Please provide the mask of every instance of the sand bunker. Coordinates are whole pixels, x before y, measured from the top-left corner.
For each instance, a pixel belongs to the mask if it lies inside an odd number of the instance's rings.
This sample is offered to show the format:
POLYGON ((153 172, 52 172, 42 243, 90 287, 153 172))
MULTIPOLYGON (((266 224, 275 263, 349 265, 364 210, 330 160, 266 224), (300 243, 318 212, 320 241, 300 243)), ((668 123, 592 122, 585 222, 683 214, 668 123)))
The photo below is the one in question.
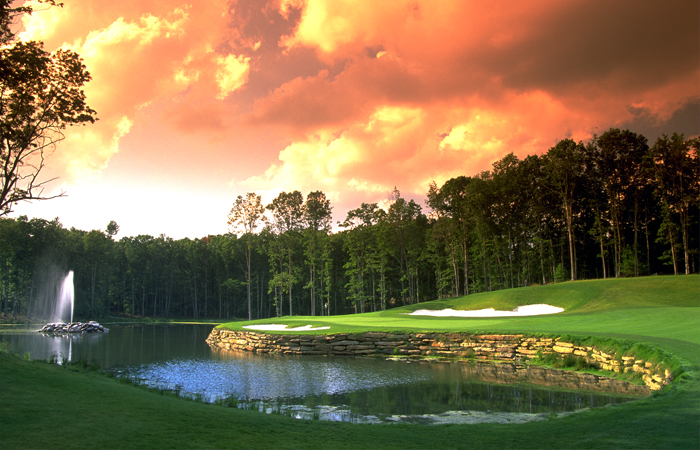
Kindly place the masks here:
POLYGON ((312 327, 312 325, 308 325, 294 328, 288 328, 287 329, 288 325, 273 324, 262 324, 258 325, 251 325, 243 326, 243 328, 260 331, 307 331, 322 330, 329 329, 329 326, 321 327, 312 327))
POLYGON ((549 314, 556 314, 565 310, 562 308, 544 304, 534 304, 530 305, 520 306, 511 311, 498 311, 492 308, 477 310, 466 311, 449 309, 439 310, 416 310, 411 313, 406 313, 409 315, 418 315, 442 317, 497 317, 520 316, 529 316, 549 314))

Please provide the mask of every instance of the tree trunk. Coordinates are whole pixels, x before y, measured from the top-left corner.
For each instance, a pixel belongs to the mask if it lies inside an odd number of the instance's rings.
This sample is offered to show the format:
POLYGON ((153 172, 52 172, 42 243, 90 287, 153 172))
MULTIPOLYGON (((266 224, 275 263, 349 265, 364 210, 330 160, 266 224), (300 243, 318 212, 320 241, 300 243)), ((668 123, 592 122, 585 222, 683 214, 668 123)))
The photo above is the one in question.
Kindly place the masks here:
POLYGON ((638 200, 635 195, 634 210, 634 223, 633 227, 634 235, 634 263, 635 277, 639 277, 639 269, 638 246, 638 200))
POLYGON ((604 245, 604 239, 602 227, 602 214, 600 213, 598 205, 596 205, 596 211, 598 226, 597 225, 598 231, 598 236, 600 244, 600 249, 601 253, 600 254, 602 263, 603 273, 603 279, 607 279, 607 273, 605 260, 604 245))
POLYGON ((483 235, 482 238, 482 259, 483 263, 484 279, 484 288, 486 292, 490 291, 490 287, 488 281, 487 261, 486 260, 486 239, 483 235))
POLYGON ((249 235, 246 250, 246 263, 247 269, 246 273, 247 293, 248 319, 249 321, 252 320, 251 292, 251 252, 250 237, 249 235))
POLYGON ((292 306, 292 269, 291 260, 292 252, 290 247, 288 254, 288 277, 289 275, 288 284, 289 306, 289 315, 291 316, 293 315, 292 306))
POLYGON ((674 237, 671 226, 668 227, 669 231, 669 238, 671 246, 671 252, 673 264, 674 271, 674 275, 678 275, 677 256, 676 258, 675 248, 675 244, 674 237))
POLYGON ((508 234, 508 256, 509 260, 510 280, 510 288, 514 287, 513 264, 513 246, 511 232, 510 228, 509 227, 508 234))
POLYGON ((464 265, 464 295, 469 295, 469 281, 468 258, 468 247, 466 239, 462 244, 463 251, 464 265))
POLYGON ((544 249, 543 247, 544 241, 540 239, 540 259, 541 265, 542 281, 542 285, 547 285, 546 280, 544 262, 544 249))
POLYGON ((650 244, 649 237, 648 222, 649 224, 648 215, 648 211, 645 210, 645 216, 644 227, 646 242, 646 246, 647 250, 646 254, 647 264, 647 273, 651 273, 650 254, 650 244))
POLYGON ((556 267, 555 256, 554 258, 553 240, 549 238, 550 248, 550 252, 551 268, 552 272, 551 273, 553 282, 555 279, 556 267))
POLYGON ((460 292, 460 288, 459 271, 457 261, 457 257, 456 257, 454 245, 450 245, 451 258, 452 262, 453 269, 454 281, 455 296, 459 298, 460 292))
POLYGON ((690 252, 688 238, 688 226, 689 220, 688 215, 688 210, 686 209, 684 204, 680 209, 680 220, 681 224, 682 240, 684 252, 684 257, 685 275, 690 274, 690 252))
POLYGON ((382 262, 380 270, 381 296, 382 310, 386 310, 386 285, 385 272, 384 265, 382 262))
POLYGON ((205 265, 205 284, 204 289, 205 287, 204 296, 204 313, 203 315, 205 320, 207 319, 208 301, 208 267, 209 266, 205 265))
POLYGON ((570 264, 571 276, 571 281, 576 281, 576 268, 574 240, 573 221, 573 215, 572 206, 565 199, 564 206, 565 214, 566 218, 569 247, 570 264))
POLYGON ((198 308, 197 289, 196 276, 194 277, 193 286, 194 295, 193 300, 193 318, 196 319, 198 318, 198 308))
POLYGON ((90 318, 92 319, 94 316, 94 304, 95 298, 96 276, 96 263, 94 263, 92 267, 91 276, 91 307, 90 318))

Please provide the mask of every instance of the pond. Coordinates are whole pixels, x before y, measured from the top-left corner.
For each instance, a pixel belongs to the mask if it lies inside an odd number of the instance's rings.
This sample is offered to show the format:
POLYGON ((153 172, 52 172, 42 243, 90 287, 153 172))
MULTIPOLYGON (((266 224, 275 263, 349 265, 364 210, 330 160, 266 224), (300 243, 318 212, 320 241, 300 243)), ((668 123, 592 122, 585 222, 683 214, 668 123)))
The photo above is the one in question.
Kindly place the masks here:
POLYGON ((108 333, 59 336, 43 335, 26 328, 18 328, 0 333, 0 341, 9 343, 14 351, 23 354, 28 352, 32 359, 55 359, 59 362, 83 360, 98 363, 103 369, 153 387, 176 391, 181 395, 240 408, 283 414, 302 419, 332 420, 365 423, 398 422, 426 423, 519 422, 543 419, 553 413, 564 413, 630 401, 645 393, 644 389, 622 383, 606 384, 606 392, 601 392, 594 376, 537 368, 524 368, 513 365, 400 359, 264 355, 242 352, 229 352, 210 348, 204 341, 214 325, 176 324, 111 325, 108 333), (584 389, 572 390, 571 385, 584 389))

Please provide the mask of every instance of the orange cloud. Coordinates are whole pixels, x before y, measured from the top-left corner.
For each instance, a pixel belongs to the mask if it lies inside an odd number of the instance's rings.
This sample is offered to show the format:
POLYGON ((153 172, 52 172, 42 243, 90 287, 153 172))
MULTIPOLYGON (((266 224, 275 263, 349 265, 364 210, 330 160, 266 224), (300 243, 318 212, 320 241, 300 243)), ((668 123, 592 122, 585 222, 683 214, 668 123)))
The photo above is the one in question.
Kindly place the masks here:
MULTIPOLYGON (((700 64, 688 65, 686 57, 698 63, 697 40, 689 30, 678 30, 671 19, 651 27, 654 16, 678 17, 682 6, 671 12, 648 5, 638 9, 596 1, 584 3, 541 2, 435 2, 429 1, 365 2, 326 0, 281 2, 280 9, 284 15, 292 8, 301 8, 301 17, 293 32, 279 40, 284 49, 312 48, 329 66, 342 67, 335 75, 323 70, 316 76, 298 77, 256 101, 253 123, 286 125, 294 130, 293 143, 280 152, 279 160, 262 176, 250 177, 247 186, 272 185, 287 189, 321 183, 348 197, 362 191, 372 195, 400 184, 416 194, 424 194, 429 181, 490 169, 491 163, 512 151, 521 157, 543 152, 565 137, 586 141, 593 133, 634 120, 632 108, 643 108, 662 122, 699 95, 700 64), (659 33, 670 33, 682 40, 679 46, 686 58, 664 54, 676 46, 659 33), (651 65, 644 52, 668 63, 667 68, 651 65), (642 34, 642 49, 635 48, 642 34), (332 173, 322 168, 335 167, 332 173), (619 27, 627 33, 616 34, 619 27)), ((688 28, 697 31, 697 22, 688 28)))
POLYGON ((57 157, 64 167, 57 169, 72 178, 93 177, 106 167, 112 155, 119 151, 119 140, 128 133, 138 110, 159 101, 182 98, 194 84, 202 102, 214 103, 227 97, 247 82, 249 58, 233 54, 219 54, 214 49, 225 39, 227 2, 202 2, 195 6, 176 1, 164 2, 128 2, 117 9, 111 2, 93 1, 84 2, 66 1, 64 8, 38 6, 35 13, 23 18, 25 31, 19 35, 23 40, 44 40, 48 50, 58 47, 69 48, 81 55, 93 79, 85 88, 89 105, 97 111, 100 121, 94 126, 69 131, 65 140, 58 149, 57 157))
MULTIPOLYGON (((322 189, 336 204, 336 215, 363 202, 382 200, 395 185, 406 195, 423 197, 431 180, 441 183, 456 175, 472 175, 491 168, 492 163, 511 151, 520 157, 544 152, 562 138, 585 139, 612 126, 632 128, 644 121, 689 135, 700 134, 696 121, 692 132, 674 128, 678 112, 691 111, 700 98, 699 4, 695 2, 635 2, 531 0, 461 1, 405 0, 390 1, 310 0, 127 0, 117 2, 67 0, 65 8, 50 8, 26 18, 24 39, 43 39, 50 50, 66 45, 82 55, 94 79, 86 88, 88 101, 102 119, 95 126, 72 130, 54 158, 58 173, 81 179, 109 171, 110 165, 148 175, 168 166, 183 192, 232 197, 254 189, 271 201, 280 191, 322 189)), ((129 176, 121 172, 110 174, 114 183, 129 176)))
POLYGON ((249 64, 250 58, 242 56, 228 55, 225 57, 221 56, 217 57, 216 61, 218 66, 216 73, 216 79, 219 89, 218 99, 222 100, 237 89, 244 85, 247 81, 250 68, 249 64))

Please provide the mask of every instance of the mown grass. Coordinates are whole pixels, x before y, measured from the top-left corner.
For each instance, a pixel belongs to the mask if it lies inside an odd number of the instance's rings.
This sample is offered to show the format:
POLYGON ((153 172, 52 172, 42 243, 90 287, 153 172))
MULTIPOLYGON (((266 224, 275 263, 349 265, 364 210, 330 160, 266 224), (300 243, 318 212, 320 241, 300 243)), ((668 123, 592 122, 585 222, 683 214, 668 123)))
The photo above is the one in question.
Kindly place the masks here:
POLYGON ((628 335, 632 338, 647 336, 700 343, 700 327, 694 326, 700 317, 700 275, 581 281, 499 291, 423 303, 367 314, 323 317, 296 316, 266 319, 249 322, 222 323, 221 328, 240 330, 245 325, 261 323, 285 324, 291 327, 310 325, 315 327, 330 326, 330 329, 305 334, 346 333, 369 331, 435 331, 552 333, 628 335), (542 303, 565 308, 564 313, 525 317, 469 318, 410 316, 405 314, 417 309, 434 309, 476 310, 491 307, 498 310, 511 310, 518 306, 542 303))
MULTIPOLYGON (((367 315, 324 318, 286 318, 267 321, 302 325, 328 323, 340 330, 386 329, 464 331, 517 331, 539 333, 568 333, 572 335, 633 340, 669 353, 684 362, 685 370, 682 381, 644 400, 588 411, 562 418, 519 425, 498 425, 494 424, 426 426, 404 425, 361 425, 307 421, 186 401, 127 385, 89 371, 76 373, 57 366, 27 361, 7 354, 0 354, 0 409, 0 448, 13 448, 373 448, 470 448, 700 448, 698 425, 700 418, 700 337, 697 328, 700 310, 698 299, 700 276, 689 276, 573 283, 493 293, 493 303, 482 307, 511 309, 528 297, 539 303, 568 306, 567 312, 558 315, 525 318, 475 319, 463 320, 407 317, 392 311, 367 315)), ((488 300, 486 295, 441 302, 435 309, 463 304, 462 309, 480 308, 488 300)))

